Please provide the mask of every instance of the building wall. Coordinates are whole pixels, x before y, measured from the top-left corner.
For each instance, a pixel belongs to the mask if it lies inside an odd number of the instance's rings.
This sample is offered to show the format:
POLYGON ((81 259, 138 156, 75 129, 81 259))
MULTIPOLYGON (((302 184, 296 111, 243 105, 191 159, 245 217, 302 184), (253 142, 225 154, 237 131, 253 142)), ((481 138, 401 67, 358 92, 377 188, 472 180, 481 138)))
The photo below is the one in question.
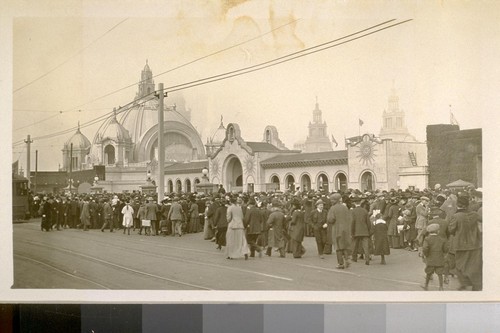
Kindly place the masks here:
POLYGON ((437 183, 443 186, 459 179, 470 182, 479 187, 482 186, 482 129, 460 130, 457 125, 444 125, 431 125, 427 126, 427 140, 429 175, 429 187, 434 187, 437 183))
MULTIPOLYGON (((328 165, 324 166, 297 167, 277 168, 273 168, 265 169, 264 174, 264 183, 271 183, 271 178, 275 175, 279 177, 280 183, 280 190, 282 191, 287 190, 285 180, 289 175, 293 175, 296 186, 300 186, 303 175, 309 175, 311 182, 311 189, 317 190, 319 185, 318 180, 319 175, 323 173, 328 177, 328 188, 330 192, 335 189, 334 179, 337 174, 343 173, 348 177, 348 165, 328 165)), ((300 190, 304 190, 302 186, 300 190)))
MULTIPOLYGON (((400 188, 404 190, 408 187, 402 184, 401 175, 401 168, 409 168, 413 167, 409 154, 409 152, 415 153, 417 164, 417 166, 424 167, 427 165, 427 148, 425 143, 413 142, 397 142, 389 140, 387 141, 383 140, 387 147, 387 185, 388 189, 396 189, 400 188)), ((427 182, 426 184, 427 175, 422 174, 420 179, 415 179, 419 177, 416 174, 411 176, 413 183, 418 183, 420 189, 427 188, 427 182)), ((418 172, 423 173, 423 170, 418 172)))

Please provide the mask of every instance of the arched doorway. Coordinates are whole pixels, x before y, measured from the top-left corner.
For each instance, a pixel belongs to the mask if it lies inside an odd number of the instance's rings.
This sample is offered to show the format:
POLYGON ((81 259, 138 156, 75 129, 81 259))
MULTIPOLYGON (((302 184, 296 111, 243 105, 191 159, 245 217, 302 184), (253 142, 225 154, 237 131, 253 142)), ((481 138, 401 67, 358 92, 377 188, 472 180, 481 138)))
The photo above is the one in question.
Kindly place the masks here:
POLYGON ((323 173, 318 176, 317 184, 317 188, 318 190, 322 190, 326 192, 329 192, 329 184, 328 177, 324 174, 323 173))
POLYGON ((294 175, 288 175, 285 180, 285 184, 286 188, 287 189, 291 191, 295 191, 295 180, 293 176, 294 175))
POLYGON ((107 165, 111 165, 115 164, 115 149, 113 145, 107 145, 104 150, 105 158, 105 164, 107 165))
POLYGON ((240 161, 236 156, 231 156, 233 157, 229 157, 226 168, 226 178, 225 176, 226 181, 225 187, 227 191, 232 192, 238 192, 243 190, 243 177, 242 179, 243 172, 242 165, 240 161))
POLYGON ((273 190, 280 190, 280 184, 279 177, 276 175, 275 175, 271 177, 271 182, 273 185, 273 190))
POLYGON ((173 187, 173 183, 172 180, 169 179, 167 183, 167 187, 168 193, 173 193, 174 191, 173 187))
POLYGON ((177 193, 181 193, 182 191, 182 184, 180 180, 177 180, 176 183, 176 191, 177 193))
POLYGON ((343 173, 338 173, 335 178, 335 189, 338 191, 346 191, 347 189, 347 178, 345 174, 343 173))
POLYGON ((200 182, 200 179, 196 178, 195 177, 194 184, 194 191, 197 191, 197 186, 200 182))
POLYGON ((186 179, 185 182, 185 192, 189 192, 187 193, 191 192, 191 183, 190 179, 186 179))
POLYGON ((363 173, 361 177, 361 191, 370 191, 374 190, 374 178, 373 174, 369 171, 367 171, 363 173))
POLYGON ((304 174, 301 179, 301 191, 309 191, 311 188, 311 180, 309 175, 305 174, 304 174))

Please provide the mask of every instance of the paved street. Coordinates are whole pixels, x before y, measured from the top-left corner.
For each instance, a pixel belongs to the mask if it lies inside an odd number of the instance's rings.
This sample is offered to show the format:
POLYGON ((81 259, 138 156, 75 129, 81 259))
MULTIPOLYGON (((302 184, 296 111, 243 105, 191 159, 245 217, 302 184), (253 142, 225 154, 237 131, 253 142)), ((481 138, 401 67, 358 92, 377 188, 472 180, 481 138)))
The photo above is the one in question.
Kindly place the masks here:
MULTIPOLYGON (((179 237, 148 236, 140 235, 135 231, 129 236, 119 231, 114 232, 95 230, 86 231, 70 229, 41 233, 39 221, 13 225, 14 261, 14 288, 98 289, 129 290, 267 290, 390 291, 421 291, 420 285, 424 278, 424 265, 416 253, 403 250, 392 250, 385 266, 379 264, 380 258, 376 256, 368 267, 361 260, 345 270, 336 269, 336 257, 331 255, 323 259, 318 258, 314 238, 306 238, 304 242, 307 252, 302 259, 293 259, 290 253, 286 258, 281 258, 275 253, 270 257, 229 260, 225 259, 225 254, 215 249, 215 243, 203 239, 202 233, 190 234, 179 237)), ((458 285, 456 278, 450 278, 450 284, 445 286, 445 290, 455 290, 458 285)), ((437 276, 431 283, 430 290, 437 290, 437 276)))

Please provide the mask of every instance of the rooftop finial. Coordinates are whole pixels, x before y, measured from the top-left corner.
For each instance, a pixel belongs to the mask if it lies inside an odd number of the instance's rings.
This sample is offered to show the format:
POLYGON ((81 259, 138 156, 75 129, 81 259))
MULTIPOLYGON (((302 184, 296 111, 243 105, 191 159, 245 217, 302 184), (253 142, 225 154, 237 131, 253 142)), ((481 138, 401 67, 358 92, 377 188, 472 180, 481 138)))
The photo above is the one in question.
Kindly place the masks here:
POLYGON ((80 121, 78 121, 78 127, 77 131, 80 132, 80 121))

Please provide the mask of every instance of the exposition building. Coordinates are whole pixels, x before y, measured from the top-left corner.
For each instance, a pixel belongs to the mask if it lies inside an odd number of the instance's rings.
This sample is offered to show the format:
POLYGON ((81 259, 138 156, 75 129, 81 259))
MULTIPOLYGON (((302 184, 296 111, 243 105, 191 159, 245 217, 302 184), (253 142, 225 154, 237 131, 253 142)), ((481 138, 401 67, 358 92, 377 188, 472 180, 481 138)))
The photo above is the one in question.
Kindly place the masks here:
MULTIPOLYGON (((218 128, 204 141, 191 123, 191 110, 185 108, 186 103, 182 97, 168 98, 176 104, 164 112, 165 164, 165 192, 194 192, 203 180, 216 185, 222 184, 226 190, 250 192, 296 190, 322 189, 326 191, 340 190, 350 188, 364 190, 400 188, 426 188, 428 184, 427 149, 426 144, 418 141, 409 133, 405 123, 405 113, 399 107, 399 101, 394 91, 389 98, 387 110, 383 111, 381 133, 369 133, 345 139, 345 150, 335 150, 327 132, 326 122, 322 121, 322 114, 317 101, 312 113, 312 121, 309 125, 309 133, 306 140, 295 145, 293 150, 287 149, 280 139, 277 127, 269 125, 264 128, 261 141, 245 141, 245 129, 236 123, 223 124, 222 119, 218 128), (208 169, 207 178, 203 178, 203 169, 208 169)), ((114 110, 113 116, 103 122, 91 142, 79 129, 65 143, 62 150, 63 158, 62 172, 103 169, 98 182, 104 191, 115 192, 139 190, 144 183, 148 174, 157 185, 158 151, 158 120, 159 99, 154 95, 155 87, 151 70, 147 63, 142 71, 137 93, 133 102, 114 110)))

